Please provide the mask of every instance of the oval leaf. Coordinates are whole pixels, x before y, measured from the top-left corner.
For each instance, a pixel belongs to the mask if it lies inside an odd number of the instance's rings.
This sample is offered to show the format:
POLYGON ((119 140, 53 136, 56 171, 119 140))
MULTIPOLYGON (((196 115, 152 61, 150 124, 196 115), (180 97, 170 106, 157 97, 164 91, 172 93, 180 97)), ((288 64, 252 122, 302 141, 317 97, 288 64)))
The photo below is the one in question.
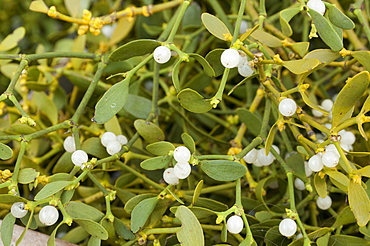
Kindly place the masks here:
POLYGON ((189 88, 183 89, 185 90, 180 91, 178 95, 177 96, 180 103, 182 107, 183 107, 187 110, 194 113, 204 113, 210 111, 212 108, 212 106, 209 99, 206 99, 197 92, 189 88))
POLYGON ((250 112, 248 109, 244 108, 240 108, 236 110, 239 117, 239 120, 245 124, 251 132, 253 135, 257 136, 259 135, 262 123, 261 124, 261 119, 257 117, 254 113, 250 112))
POLYGON ((161 142, 157 142, 147 145, 146 148, 151 154, 161 156, 168 155, 171 150, 172 152, 175 148, 173 144, 169 142, 163 141, 159 141, 161 142))
POLYGON ((327 15, 331 23, 336 26, 342 29, 351 30, 349 29, 354 29, 355 25, 353 21, 339 10, 334 4, 330 4, 326 2, 325 3, 327 10, 327 15))
POLYGON ((156 205, 158 202, 158 198, 156 197, 151 197, 153 198, 148 198, 143 200, 138 204, 135 207, 132 211, 131 216, 131 230, 135 233, 139 231, 145 224, 148 218, 154 209, 156 205))
POLYGON ((95 123, 102 124, 106 122, 112 118, 116 114, 120 111, 125 104, 128 98, 129 86, 129 79, 124 79, 124 80, 114 85, 103 94, 102 98, 98 102, 95 107, 95 114, 93 119, 92 119, 95 123))
POLYGON ((345 85, 339 93, 337 98, 334 103, 332 113, 332 122, 333 128, 337 126, 342 122, 350 117, 349 113, 353 113, 351 111, 357 102, 368 88, 370 80, 369 72, 365 71, 359 73, 352 78, 348 79, 345 85))
POLYGON ((318 66, 320 62, 316 59, 299 59, 301 60, 283 61, 282 65, 288 69, 290 71, 295 74, 301 74, 311 70, 318 66))
POLYGON ((341 38, 340 38, 331 24, 328 20, 319 13, 313 10, 314 9, 309 9, 308 11, 312 17, 314 21, 314 23, 321 39, 334 51, 338 51, 342 49, 343 47, 343 42, 341 38))
POLYGON ((65 204, 65 209, 70 216, 74 219, 82 219, 91 220, 97 222, 101 221, 101 219, 105 216, 102 212, 95 208, 86 204, 79 202, 72 201, 65 204))
POLYGON ((86 230, 89 234, 98 238, 102 240, 107 240, 108 238, 108 233, 103 226, 96 222, 91 220, 83 219, 75 219, 73 220, 86 230))
POLYGON ((211 66, 206 59, 201 56, 201 55, 194 53, 190 53, 189 56, 193 58, 198 62, 200 63, 203 68, 204 71, 208 76, 213 77, 215 76, 215 72, 211 66))
POLYGON ((200 164, 201 169, 210 177, 216 180, 221 181, 232 181, 237 179, 241 177, 246 174, 246 170, 245 166, 244 166, 239 163, 233 161, 221 160, 210 160, 208 161, 202 161, 200 164))
POLYGON ((48 197, 55 194, 56 193, 63 189, 70 184, 71 184, 71 181, 58 181, 50 183, 49 183, 44 186, 36 195, 34 199, 35 201, 40 200, 48 197))
POLYGON ((123 109, 135 117, 141 119, 146 119, 149 115, 151 111, 152 101, 144 97, 136 95, 129 94, 126 102, 124 106, 123 105, 123 109))
POLYGON ((181 138, 184 144, 189 150, 192 153, 194 153, 196 149, 194 140, 193 139, 190 135, 186 133, 182 133, 181 136, 181 138))
POLYGON ((106 149, 101 143, 101 139, 97 137, 92 137, 90 138, 89 138, 85 141, 82 143, 81 148, 83 150, 88 154, 100 158, 104 158, 108 156, 110 156, 109 155, 106 150, 106 149))
POLYGON ((122 61, 137 56, 141 56, 153 52, 155 48, 161 45, 161 43, 154 40, 143 39, 139 40, 135 40, 125 44, 121 46, 112 52, 109 56, 109 60, 112 61, 122 61))
POLYGON ((291 26, 289 24, 290 20, 296 15, 300 12, 300 8, 287 8, 289 9, 285 9, 280 12, 280 23, 282 30, 283 34, 287 36, 291 36, 293 33, 291 26))
POLYGON ((2 143, 0 143, 0 159, 5 160, 7 160, 11 158, 12 157, 13 153, 12 149, 8 146, 2 143))
POLYGON ((14 30, 12 34, 10 34, 3 39, 0 44, 0 51, 5 51, 10 50, 14 48, 18 45, 18 43, 24 36, 26 32, 26 29, 23 27, 18 27, 18 28, 14 30))
POLYGON ((325 176, 324 178, 321 178, 319 174, 317 172, 314 177, 314 184, 316 191, 320 197, 324 197, 323 198, 327 196, 327 185, 325 180, 325 176))
POLYGON ((354 51, 353 53, 352 51, 352 56, 357 59, 359 63, 365 67, 369 72, 370 70, 370 51, 354 51))
POLYGON ((265 45, 271 47, 281 47, 282 45, 282 44, 281 40, 271 34, 266 32, 259 29, 256 29, 251 35, 253 38, 265 45))
POLYGON ((227 27, 220 19, 213 15, 208 13, 203 13, 201 16, 202 21, 207 30, 213 35, 217 38, 227 41, 231 34, 227 27))
POLYGON ((181 222, 181 230, 179 230, 176 234, 179 241, 182 245, 187 246, 201 246, 205 245, 203 231, 201 226, 195 215, 192 213, 190 209, 184 206, 179 206, 176 211, 175 215, 181 222))
POLYGON ((356 221, 354 215, 349 206, 347 206, 341 211, 337 217, 335 222, 332 227, 335 228, 345 225, 355 223, 356 221))
POLYGON ((215 73, 215 76, 219 76, 223 73, 225 68, 222 64, 220 59, 222 52, 226 49, 214 49, 207 54, 205 58, 210 65, 213 69, 215 73))
POLYGON ((2 222, 1 223, 1 228, 0 232, 1 240, 2 241, 4 246, 10 246, 12 242, 13 230, 16 219, 11 213, 8 213, 4 218, 2 222))
POLYGON ((172 156, 167 155, 165 156, 160 156, 145 160, 139 164, 144 169, 149 170, 153 170, 162 169, 168 166, 170 163, 172 159, 172 156))
POLYGON ((370 202, 369 197, 366 192, 364 188, 359 184, 352 181, 349 184, 348 191, 348 195, 349 205, 356 219, 359 226, 365 226, 368 222, 370 219, 370 202))
POLYGON ((163 131, 155 124, 151 122, 148 122, 144 120, 140 119, 136 120, 135 119, 134 126, 135 128, 141 137, 143 137, 148 143, 152 143, 160 141, 163 141, 165 137, 163 131))
POLYGON ((22 184, 27 184, 32 182, 39 176, 39 172, 32 168, 23 168, 25 169, 21 169, 19 173, 18 182, 22 184))
POLYGON ((114 220, 114 227, 118 236, 122 237, 123 238, 128 240, 132 240, 135 239, 135 235, 130 231, 120 219, 116 218, 114 220))

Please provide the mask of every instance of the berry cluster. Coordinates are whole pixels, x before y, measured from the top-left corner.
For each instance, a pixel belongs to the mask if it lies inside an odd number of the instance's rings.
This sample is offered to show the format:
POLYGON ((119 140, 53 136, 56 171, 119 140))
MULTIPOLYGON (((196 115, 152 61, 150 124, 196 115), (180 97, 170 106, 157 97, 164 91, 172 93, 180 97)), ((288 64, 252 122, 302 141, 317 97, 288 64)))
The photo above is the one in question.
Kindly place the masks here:
POLYGON ((123 145, 127 144, 128 140, 127 139, 124 135, 117 135, 117 136, 112 132, 106 132, 102 135, 101 140, 101 142, 104 147, 106 147, 106 150, 108 154, 112 155, 116 154, 122 149, 122 145, 123 145))
MULTIPOLYGON (((332 110, 334 103, 331 99, 326 99, 324 100, 323 100, 320 106, 318 107, 320 107, 326 111, 330 113, 332 112, 332 110)), ((321 112, 317 110, 313 109, 312 108, 312 112, 313 116, 318 117, 322 117, 324 114, 321 112)))
POLYGON ((88 160, 88 156, 86 152, 82 150, 76 150, 76 146, 75 141, 73 136, 68 136, 64 141, 63 145, 65 150, 68 152, 72 153, 71 158, 73 164, 82 168, 82 164, 87 162, 88 160))
POLYGON ((189 163, 191 157, 191 153, 190 151, 187 147, 183 146, 178 146, 174 151, 173 157, 177 163, 172 167, 166 169, 163 174, 163 178, 165 182, 171 185, 175 185, 179 183, 179 179, 184 179, 188 177, 190 175, 191 171, 191 167, 189 163))
MULTIPOLYGON (((270 151, 267 156, 265 153, 265 148, 262 148, 258 150, 254 148, 246 154, 243 158, 246 163, 252 164, 258 167, 264 166, 268 166, 276 159, 270 151)), ((277 153, 280 154, 280 150, 277 146, 273 145, 270 147, 274 148, 277 153)))
POLYGON ((233 68, 238 67, 238 71, 241 76, 246 77, 251 76, 254 72, 247 58, 244 53, 242 55, 235 49, 229 48, 224 51, 221 55, 221 61, 222 65, 226 68, 233 68))
POLYGON ((227 228, 228 231, 233 234, 237 234, 241 232, 244 226, 244 223, 241 217, 237 215, 233 215, 228 219, 226 224, 227 228))

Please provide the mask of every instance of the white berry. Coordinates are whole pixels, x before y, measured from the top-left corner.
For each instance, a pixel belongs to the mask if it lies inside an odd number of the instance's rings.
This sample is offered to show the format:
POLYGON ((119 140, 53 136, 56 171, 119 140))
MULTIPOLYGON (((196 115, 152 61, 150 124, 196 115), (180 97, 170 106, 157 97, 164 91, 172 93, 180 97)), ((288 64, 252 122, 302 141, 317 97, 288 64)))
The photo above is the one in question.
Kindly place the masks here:
POLYGON ((180 147, 175 148, 174 153, 174 159, 179 163, 185 163, 189 162, 191 156, 191 152, 190 151, 187 147, 183 146, 178 146, 180 147))
POLYGON ((241 232, 244 226, 244 223, 241 217, 237 215, 232 215, 227 221, 227 230, 231 233, 233 234, 237 234, 241 232))
POLYGON ((339 161, 339 157, 336 153, 331 151, 328 151, 324 153, 321 158, 322 160, 323 165, 325 165, 327 167, 334 167, 338 165, 339 161))
POLYGON ((224 67, 229 68, 233 68, 238 66, 240 60, 240 56, 237 50, 233 49, 229 48, 231 49, 226 49, 221 55, 221 62, 224 67))
POLYGON ((330 208, 332 204, 332 200, 330 196, 325 196, 327 197, 323 198, 319 196, 316 201, 316 203, 319 208, 323 210, 326 210, 330 208))
POLYGON ((258 167, 260 167, 264 166, 262 162, 257 158, 252 164, 258 167))
POLYGON ((177 185, 179 182, 179 178, 175 175, 174 170, 174 168, 170 167, 172 168, 168 168, 164 171, 163 176, 163 178, 165 182, 171 185, 177 185))
POLYGON ((115 140, 111 142, 106 146, 106 150, 108 154, 113 155, 117 153, 121 150, 122 147, 120 143, 116 140, 115 140))
POLYGON ((107 147, 108 144, 113 141, 117 140, 117 139, 116 135, 112 132, 106 132, 102 135, 101 140, 101 142, 104 147, 107 147))
POLYGON ((320 0, 309 0, 307 3, 307 7, 314 10, 322 15, 324 15, 326 8, 324 3, 320 0))
POLYGON ((328 152, 333 152, 337 154, 339 157, 340 155, 337 149, 334 144, 330 144, 326 146, 325 147, 325 151, 328 152))
POLYGON ((48 205, 47 205, 40 210, 39 215, 39 219, 41 223, 48 226, 53 225, 58 219, 59 215, 58 211, 54 206, 48 205))
POLYGON ((279 225, 279 232, 284 236, 289 237, 293 236, 296 232, 297 228, 297 225, 295 221, 289 218, 285 218, 287 219, 282 220, 279 225))
POLYGON ((184 179, 188 177, 190 175, 191 171, 191 167, 189 163, 176 163, 174 167, 174 173, 176 177, 180 179, 184 179))
POLYGON ((329 112, 331 112, 333 105, 334 104, 332 100, 330 99, 326 99, 322 101, 321 106, 323 109, 329 112))
POLYGON ((291 116, 296 112, 297 106, 294 100, 289 98, 284 98, 284 99, 280 101, 279 106, 279 112, 284 116, 291 116))
POLYGON ((345 131, 342 135, 341 133, 341 138, 340 142, 348 145, 351 145, 355 143, 356 139, 355 135, 351 132, 349 131, 345 131))
POLYGON ((74 137, 70 136, 68 136, 64 141, 63 146, 66 151, 71 153, 75 151, 76 149, 75 140, 74 142, 74 137))
POLYGON ((322 117, 324 114, 322 112, 315 109, 312 109, 312 113, 314 117, 322 117))
POLYGON ((159 46, 154 50, 153 54, 154 60, 158 63, 162 64, 168 62, 170 60, 171 56, 171 51, 168 47, 164 46, 159 46))
POLYGON ((253 149, 248 152, 243 158, 246 163, 252 163, 256 161, 258 152, 254 147, 253 149))
POLYGON ((18 202, 14 203, 11 207, 11 214, 16 218, 23 218, 27 213, 29 211, 24 208, 25 207, 25 203, 23 202, 18 202))
POLYGON ((272 164, 272 163, 275 159, 275 158, 270 151, 267 156, 265 153, 266 148, 265 150, 265 148, 260 148, 262 149, 258 150, 257 159, 261 162, 263 166, 267 166, 271 164, 272 164))
POLYGON ((294 180, 294 184, 295 188, 302 191, 306 189, 306 188, 304 183, 301 179, 297 178, 294 180))
POLYGON ((117 135, 117 141, 122 145, 124 145, 128 143, 128 140, 126 136, 122 135, 117 135))
POLYGON ((306 176, 309 177, 312 175, 313 171, 309 168, 308 163, 307 161, 304 162, 305 172, 306 176))
POLYGON ((77 166, 81 166, 82 164, 87 162, 88 160, 88 156, 86 152, 82 150, 77 150, 74 152, 73 153, 71 157, 72 163, 77 166))
POLYGON ((251 76, 254 72, 250 65, 248 61, 245 62, 241 65, 238 66, 238 72, 241 76, 246 77, 247 77, 251 76))
POLYGON ((308 164, 309 167, 312 171, 317 172, 321 171, 323 168, 323 164, 321 158, 322 157, 318 154, 317 154, 313 156, 309 159, 308 164))

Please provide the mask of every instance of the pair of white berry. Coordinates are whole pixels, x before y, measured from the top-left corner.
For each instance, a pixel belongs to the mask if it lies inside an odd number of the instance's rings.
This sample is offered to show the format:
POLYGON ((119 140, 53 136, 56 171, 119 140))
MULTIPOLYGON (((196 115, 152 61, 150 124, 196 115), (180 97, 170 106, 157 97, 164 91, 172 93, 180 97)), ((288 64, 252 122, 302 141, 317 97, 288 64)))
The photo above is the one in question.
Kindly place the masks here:
POLYGON ((76 146, 75 141, 73 136, 68 136, 64 141, 63 145, 65 150, 68 152, 72 153, 71 159, 73 164, 77 166, 82 167, 82 164, 87 162, 88 160, 88 156, 86 152, 82 150, 76 150, 76 146))
POLYGON ((318 172, 322 170, 324 166, 331 168, 337 166, 340 160, 340 156, 339 153, 336 148, 333 144, 328 144, 330 145, 325 146, 325 152, 323 153, 318 153, 314 155, 309 159, 308 164, 309 168, 314 172, 318 172))
MULTIPOLYGON (((59 214, 57 209, 53 206, 47 205, 42 208, 39 213, 39 219, 42 224, 49 226, 55 224, 59 217, 59 214)), ((11 214, 16 218, 23 218, 28 212, 29 211, 25 209, 25 203, 23 202, 15 202, 11 207, 11 214)))
POLYGON ((238 67, 238 71, 241 76, 246 77, 247 77, 253 74, 253 72, 254 72, 249 63, 246 56, 241 56, 239 52, 235 49, 231 48, 224 50, 222 54, 221 55, 221 61, 222 65, 226 68, 233 68, 238 67))
POLYGON ((116 135, 112 132, 106 132, 102 135, 101 140, 101 142, 104 147, 106 147, 106 150, 108 154, 113 155, 118 153, 122 149, 122 145, 123 145, 127 144, 128 140, 127 140, 126 136, 122 135, 116 135))
POLYGON ((189 163, 191 157, 191 153, 189 149, 187 147, 183 146, 178 146, 174 151, 174 152, 173 156, 176 162, 177 162, 174 167, 167 168, 164 172, 163 174, 163 178, 165 182, 171 185, 175 185, 179 183, 179 179, 184 179, 188 177, 190 175, 191 171, 191 167, 189 163))
MULTIPOLYGON (((258 167, 264 166, 268 166, 272 164, 272 162, 276 159, 270 151, 267 156, 265 153, 265 148, 262 148, 258 150, 254 148, 250 151, 243 157, 244 161, 250 164, 252 164, 258 167)), ((278 147, 274 145, 270 146, 279 154, 280 154, 280 151, 278 147)))
MULTIPOLYGON (((326 99, 322 101, 320 106, 318 107, 320 107, 326 111, 330 113, 332 112, 332 109, 334 104, 333 100, 329 99, 326 99)), ((317 110, 313 109, 312 108, 312 112, 313 116, 318 117, 322 117, 324 114, 321 112, 317 110)))

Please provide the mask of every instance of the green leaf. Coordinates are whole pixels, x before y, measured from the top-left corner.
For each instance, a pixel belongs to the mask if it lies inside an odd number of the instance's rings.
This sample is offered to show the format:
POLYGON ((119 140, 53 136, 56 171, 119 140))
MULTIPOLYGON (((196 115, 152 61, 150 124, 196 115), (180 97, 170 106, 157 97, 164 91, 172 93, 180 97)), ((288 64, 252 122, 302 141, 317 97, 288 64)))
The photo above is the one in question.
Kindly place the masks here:
POLYGON ((204 13, 201 15, 201 19, 204 25, 209 32, 217 38, 226 41, 231 35, 231 34, 227 27, 220 19, 213 15, 208 13, 204 13))
MULTIPOLYGON (((195 204, 196 206, 206 208, 210 210, 219 212, 224 211, 228 209, 228 207, 227 205, 223 203, 209 198, 199 197, 198 198, 195 204)), ((190 203, 191 202, 193 201, 193 196, 184 196, 185 201, 190 203)))
POLYGON ((291 47, 290 48, 301 57, 304 57, 306 54, 309 48, 310 43, 308 42, 296 42, 298 43, 293 43, 291 47))
POLYGON ((111 37, 109 41, 108 46, 111 47, 126 37, 130 32, 134 26, 136 18, 136 16, 132 16, 134 17, 127 17, 119 18, 116 28, 115 28, 111 37))
POLYGON ((45 14, 47 13, 49 9, 47 5, 45 4, 43 0, 35 0, 33 1, 32 1, 29 8, 31 11, 45 13, 45 14))
POLYGON ((101 221, 101 219, 105 216, 102 212, 95 208, 89 205, 79 202, 78 202, 73 201, 69 202, 64 205, 65 209, 70 216, 74 219, 82 219, 91 220, 97 222, 101 221))
POLYGON ((306 94, 306 91, 304 91, 300 90, 299 93, 300 93, 302 98, 305 103, 305 104, 314 109, 323 113, 327 115, 329 115, 329 112, 326 111, 317 105, 313 102, 312 101, 306 94))
POLYGON ((366 192, 364 188, 359 184, 352 181, 349 184, 348 191, 348 195, 349 205, 356 219, 359 226, 365 226, 368 222, 370 219, 370 202, 369 197, 366 192))
POLYGON ((224 160, 207 160, 205 161, 201 161, 200 164, 201 169, 210 177, 216 180, 221 181, 232 181, 237 179, 245 175, 246 171, 246 167, 237 162, 224 160))
POLYGON ((222 64, 220 59, 222 52, 226 49, 214 49, 208 53, 205 58, 213 69, 215 74, 215 76, 219 76, 222 74, 223 74, 225 68, 222 64))
POLYGON ((57 124, 58 120, 58 111, 54 103, 44 92, 40 92, 34 91, 33 94, 32 100, 33 100, 38 108, 50 121, 53 125, 57 124))
POLYGON ((212 109, 212 105, 210 103, 210 99, 206 99, 197 92, 189 88, 183 89, 185 90, 180 91, 178 95, 177 96, 180 103, 182 107, 183 107, 187 110, 194 113, 204 113, 209 111, 212 109))
POLYGON ((326 6, 327 10, 327 15, 331 23, 336 26, 342 29, 349 30, 354 29, 355 27, 355 25, 353 21, 339 10, 334 4, 330 4, 326 2, 324 2, 326 6))
POLYGON ((315 49, 303 57, 303 59, 315 59, 319 60, 321 64, 323 64, 321 63, 327 64, 334 61, 335 60, 340 57, 340 56, 339 52, 333 51, 329 49, 315 49))
POLYGON ((337 228, 340 226, 341 226, 354 223, 356 222, 356 218, 354 216, 353 212, 352 212, 350 207, 348 206, 341 211, 337 217, 335 222, 332 226, 332 228, 337 228))
POLYGON ((260 118, 259 118, 253 113, 247 109, 245 108, 238 108, 236 111, 239 117, 239 120, 247 126, 250 131, 254 136, 258 136, 259 135, 262 123, 260 118))
POLYGON ((107 90, 102 97, 98 102, 95 107, 95 115, 92 120, 97 123, 100 124, 107 122, 109 120, 116 114, 120 111, 125 104, 128 98, 129 88, 129 79, 127 78, 122 81, 117 83, 107 90))
POLYGON ((78 226, 74 228, 69 230, 66 235, 65 235, 60 239, 67 241, 71 243, 75 243, 76 244, 84 240, 88 237, 91 236, 86 232, 87 231, 80 226, 78 226))
POLYGON ((187 133, 182 133, 181 136, 181 138, 184 144, 189 150, 192 153, 194 153, 196 149, 195 143, 192 137, 187 133))
POLYGON ((135 239, 135 235, 131 232, 121 220, 115 217, 114 222, 114 227, 116 231, 117 235, 123 238, 128 240, 132 240, 135 239))
POLYGON ((265 235, 264 239, 266 243, 267 246, 271 246, 275 245, 275 242, 283 242, 287 243, 291 241, 288 239, 279 232, 279 230, 278 226, 274 226, 274 227, 269 228, 265 235), (288 242, 285 241, 289 240, 288 241, 288 242))
POLYGON ((359 114, 363 114, 364 115, 368 112, 370 111, 370 94, 366 99, 364 103, 363 104, 363 105, 359 114))
POLYGON ((265 142, 265 155, 269 155, 268 154, 270 151, 270 149, 272 145, 278 128, 277 129, 277 125, 276 123, 271 127, 265 142))
POLYGON ((188 246, 201 246, 205 245, 203 231, 201 226, 195 215, 192 213, 190 209, 184 206, 179 206, 177 210, 175 215, 181 222, 181 230, 179 230, 176 234, 179 242, 181 242, 181 245, 188 246))
POLYGON ((18 182, 22 184, 27 184, 32 182, 39 176, 39 172, 32 168, 25 168, 20 170, 18 178, 18 182))
POLYGON ((14 48, 18 45, 18 43, 24 36, 26 32, 26 29, 23 27, 18 27, 18 28, 14 30, 12 34, 10 34, 3 39, 0 44, 0 51, 5 51, 10 50, 14 48))
POLYGON ((11 204, 17 202, 22 202, 27 203, 28 201, 28 200, 22 197, 9 194, 0 194, 0 203, 2 204, 6 203, 4 204, 11 204))
POLYGON ((185 32, 189 32, 194 31, 202 26, 201 17, 201 9, 199 5, 195 2, 192 2, 187 8, 181 23, 182 27, 182 28, 185 32))
POLYGON ((366 70, 370 71, 370 51, 354 51, 353 50, 352 55, 360 64, 364 66, 366 70))
POLYGON ((147 145, 146 148, 151 154, 160 156, 164 156, 169 154, 169 152, 174 150, 175 148, 175 147, 171 142, 163 141, 159 141, 161 142, 157 142, 147 145))
POLYGON ((301 59, 299 60, 283 61, 282 65, 290 71, 295 74, 301 74, 309 71, 313 69, 320 64, 319 60, 315 59, 301 59))
POLYGON ((327 246, 329 242, 330 237, 330 233, 328 233, 323 236, 317 239, 316 242, 317 246, 327 246))
POLYGON ((109 155, 106 150, 106 149, 101 143, 101 139, 97 137, 92 137, 90 138, 89 138, 85 141, 82 143, 81 148, 83 150, 88 154, 99 158, 104 158, 108 156, 110 156, 109 155))
POLYGON ((357 102, 368 88, 370 80, 369 72, 365 71, 359 73, 353 77, 347 80, 345 85, 339 93, 337 98, 334 103, 332 111, 332 123, 333 127, 335 127, 345 120, 351 117, 352 112, 353 108, 357 102))
POLYGON ((36 195, 34 198, 35 201, 40 200, 51 196, 63 189, 67 186, 71 184, 71 181, 58 181, 50 183, 49 183, 44 186, 36 195))
POLYGON ((133 197, 125 203, 124 210, 128 213, 132 213, 132 211, 135 207, 137 204, 146 199, 149 198, 155 197, 155 195, 151 194, 141 194, 133 197))
POLYGON ((104 127, 106 131, 112 132, 117 135, 121 135, 122 133, 122 132, 119 120, 118 119, 116 116, 113 116, 110 120, 105 123, 104 122, 104 127))
POLYGON ((328 245, 343 246, 357 246, 362 245, 360 246, 370 245, 370 242, 367 240, 359 237, 346 235, 331 235, 330 238, 328 245))
POLYGON ((133 57, 138 56, 142 56, 153 52, 155 48, 161 45, 161 42, 153 40, 143 39, 139 39, 141 40, 135 40, 125 44, 121 46, 112 52, 109 56, 109 61, 113 61, 113 62, 126 60, 133 57))
POLYGON ((194 190, 193 198, 192 199, 192 203, 193 205, 196 204, 197 201, 201 193, 201 189, 202 191, 204 181, 202 180, 200 180, 197 185, 195 189, 194 190))
POLYGON ((294 172, 300 176, 304 176, 303 177, 307 174, 305 174, 304 160, 301 154, 295 153, 291 155, 286 159, 286 164, 291 168, 295 171, 294 172))
POLYGON ((101 244, 101 239, 97 237, 93 236, 91 236, 88 242, 87 246, 100 246, 101 244))
POLYGON ((174 87, 175 88, 177 92, 179 92, 181 88, 180 83, 179 76, 179 72, 180 66, 182 62, 182 60, 178 60, 172 70, 172 80, 174 87))
POLYGON ((215 77, 215 72, 211 66, 206 59, 201 56, 201 55, 195 53, 191 53, 190 52, 189 57, 193 58, 198 62, 200 63, 203 68, 203 69, 205 73, 206 74, 211 77, 215 77))
POLYGON ((1 239, 4 245, 5 246, 10 246, 12 241, 13 232, 14 226, 16 219, 11 213, 8 213, 4 218, 2 222, 1 223, 1 228, 0 233, 1 239))
POLYGON ((143 137, 146 142, 151 143, 157 142, 159 141, 163 141, 165 137, 163 131, 155 124, 151 122, 148 122, 144 120, 140 119, 136 120, 135 119, 134 126, 135 128, 141 137, 143 137))
POLYGON ((342 190, 346 192, 348 192, 347 191, 349 184, 350 181, 348 177, 342 173, 338 171, 334 171, 329 169, 325 169, 324 171, 331 179, 336 186, 342 190))
POLYGON ((135 233, 139 231, 145 224, 155 207, 158 202, 158 198, 156 197, 151 197, 153 198, 148 198, 143 200, 135 206, 136 207, 132 210, 131 217, 131 230, 135 233))
POLYGON ((314 184, 316 191, 320 197, 324 197, 323 198, 327 196, 327 185, 325 179, 325 177, 323 178, 320 177, 319 173, 316 173, 314 177, 314 184))
POLYGON ((96 222, 91 220, 85 219, 74 219, 74 221, 84 228, 90 235, 97 237, 102 240, 107 240, 108 238, 108 233, 103 226, 96 222))
POLYGON ((71 171, 75 165, 72 162, 71 157, 72 153, 68 152, 65 152, 58 160, 56 164, 55 164, 53 168, 52 173, 67 173, 71 171))
POLYGON ((149 115, 151 111, 152 101, 144 97, 136 95, 130 94, 128 94, 128 98, 124 106, 123 105, 123 109, 135 117, 141 119, 146 119, 149 115))
POLYGON ((13 153, 12 149, 8 146, 2 143, 0 143, 0 159, 4 160, 8 160, 9 159, 13 156, 13 153))
POLYGON ((338 51, 342 49, 343 47, 343 42, 341 38, 340 38, 331 24, 328 20, 319 13, 312 9, 307 10, 312 17, 317 30, 322 40, 334 51, 338 51))
POLYGON ((259 29, 256 29, 251 35, 253 38, 265 45, 269 47, 273 47, 273 48, 282 46, 282 44, 281 40, 271 34, 266 32, 259 29))
MULTIPOLYGON (((370 165, 366 166, 360 169, 353 171, 356 175, 368 177, 370 177, 370 165)), ((370 153, 366 152, 368 154, 370 154, 370 153)))
POLYGON ((143 169, 148 170, 153 170, 162 169, 166 167, 170 164, 172 160, 172 156, 167 155, 165 156, 158 156, 153 158, 147 159, 140 163, 140 165, 143 169))
POLYGON ((289 8, 283 10, 279 13, 280 17, 280 23, 282 30, 283 34, 287 36, 291 36, 293 33, 291 26, 289 24, 290 20, 296 15, 300 12, 300 8, 289 8))

